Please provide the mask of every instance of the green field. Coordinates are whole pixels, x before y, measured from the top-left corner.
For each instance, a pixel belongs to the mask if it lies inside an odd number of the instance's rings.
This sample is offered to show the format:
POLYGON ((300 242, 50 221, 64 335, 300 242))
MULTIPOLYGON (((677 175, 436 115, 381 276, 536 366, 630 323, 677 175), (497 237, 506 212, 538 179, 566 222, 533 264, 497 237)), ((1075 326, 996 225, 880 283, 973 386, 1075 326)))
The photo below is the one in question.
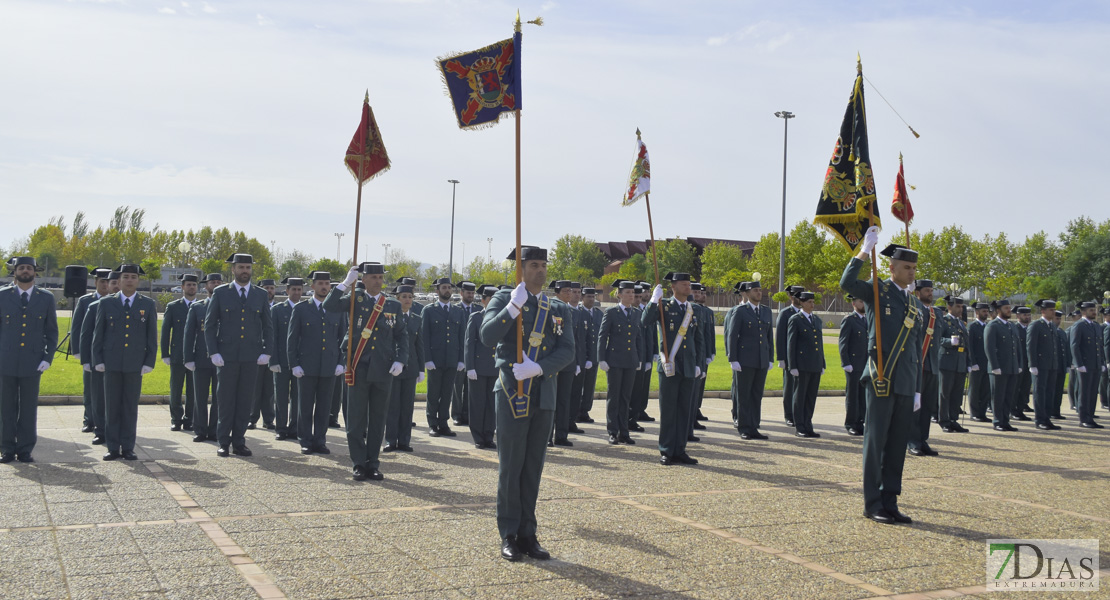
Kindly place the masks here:
MULTIPOLYGON (((82 370, 78 362, 59 353, 55 359, 52 366, 42 378, 40 394, 44 396, 77 396, 82 394, 82 370)), ((717 335, 717 358, 710 367, 706 389, 723 391, 730 389, 731 373, 723 349, 723 336, 717 335)), ((846 376, 839 366, 838 350, 836 344, 825 343, 826 364, 830 367, 822 378, 820 390, 843 390, 846 376)), ((154 371, 143 378, 143 395, 169 395, 169 368, 158 359, 154 371)), ((769 373, 766 385, 767 390, 777 390, 782 388, 782 372, 776 368, 769 373)), ((59 318, 60 339, 64 338, 69 326, 70 318, 59 318)), ((603 373, 598 374, 596 391, 607 391, 607 379, 603 373)), ((426 384, 419 384, 416 393, 426 393, 426 384)), ((657 377, 652 377, 652 390, 657 390, 657 377)))

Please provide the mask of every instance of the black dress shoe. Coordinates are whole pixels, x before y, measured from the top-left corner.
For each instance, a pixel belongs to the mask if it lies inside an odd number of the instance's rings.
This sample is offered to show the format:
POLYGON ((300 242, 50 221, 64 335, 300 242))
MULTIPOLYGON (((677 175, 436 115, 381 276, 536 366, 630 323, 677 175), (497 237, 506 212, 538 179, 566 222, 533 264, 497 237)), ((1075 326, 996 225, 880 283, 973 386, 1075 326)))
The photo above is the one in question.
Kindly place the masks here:
POLYGON ((1054 428, 1049 424, 1042 423, 1038 423, 1034 426, 1039 430, 1051 430, 1054 428))
MULTIPOLYGON (((476 449, 484 449, 485 447, 485 443, 483 442, 475 442, 474 445, 476 449)), ((386 451, 383 447, 383 452, 386 451)))
POLYGON ((92 439, 91 444, 96 445, 101 445, 105 444, 105 438, 102 436, 97 436, 92 439))
POLYGON ((223 458, 230 457, 230 451, 228 446, 220 446, 217 450, 217 456, 223 458))
POLYGON ((574 444, 565 438, 561 438, 559 439, 555 439, 553 443, 557 446, 572 447, 574 444))
POLYGON ((1030 417, 1029 417, 1022 413, 1018 413, 1011 415, 1011 418, 1018 421, 1031 421, 1030 417))
POLYGON ((367 477, 371 480, 379 481, 384 479, 383 475, 377 468, 373 468, 368 470, 367 477))
POLYGON ((750 438, 754 440, 765 440, 769 439, 767 435, 762 434, 758 432, 757 432, 753 434, 749 434, 750 438))
POLYGON ((242 446, 235 446, 231 452, 237 456, 246 457, 252 456, 252 452, 244 445, 242 446))
MULTIPOLYGON (((486 442, 485 446, 486 448, 496 450, 497 446, 495 442, 491 441, 490 442, 486 442)), ((408 451, 412 451, 411 447, 410 449, 409 447, 408 451)))
POLYGON ((453 421, 454 425, 459 426, 468 426, 470 421, 466 418, 462 418, 460 419, 454 419, 453 421))
POLYGON ((848 433, 853 436, 861 436, 863 435, 863 431, 861 429, 854 427, 850 427, 846 429, 848 433))
POLYGON ((1049 429, 1054 430, 1058 430, 1062 429, 1061 427, 1055 424, 1050 422, 1049 424, 1048 422, 1049 429))
POLYGON ((204 442, 208 439, 206 435, 197 435, 192 438, 192 442, 199 443, 204 442))
POLYGON ((365 468, 361 465, 357 465, 353 467, 353 480, 358 481, 365 481, 367 478, 367 474, 365 468))
POLYGON ((747 433, 741 433, 739 437, 743 440, 749 440, 753 439, 751 435, 747 433))
POLYGON ((282 441, 288 439, 292 436, 285 432, 280 432, 274 437, 278 441, 282 441))
POLYGON ((579 417, 578 421, 579 423, 590 424, 595 423, 595 420, 589 417, 590 416, 585 416, 583 417, 579 417))
POLYGON ((820 434, 813 432, 796 432, 796 437, 812 439, 820 438, 820 434))
POLYGON ((313 449, 311 447, 303 446, 301 448, 301 453, 304 455, 309 455, 313 453, 313 449))
POLYGON ((665 455, 660 457, 659 461, 661 465, 668 466, 674 465, 678 463, 674 459, 665 455))
POLYGON ((922 455, 926 456, 938 456, 939 453, 926 444, 921 448, 922 455))
POLYGON ((207 437, 209 441, 218 441, 218 435, 215 433, 209 433, 207 437))
POLYGON ((930 419, 932 423, 938 423, 938 417, 934 416, 930 419))
POLYGON ((248 423, 245 429, 252 430, 256 429, 256 423, 248 423))
POLYGON ((673 458, 675 461, 682 464, 692 465, 696 465, 699 461, 697 459, 690 457, 688 454, 684 453, 673 458))
POLYGON ((30 453, 29 452, 25 453, 21 453, 17 454, 16 459, 17 457, 18 462, 25 463, 33 463, 34 461, 30 453))
POLYGON ((1092 421, 1090 422, 1081 422, 1080 425, 1081 427, 1091 429, 1101 429, 1105 427, 1092 421))
POLYGON ((555 445, 553 440, 549 440, 546 447, 553 448, 555 445))
POLYGON ((341 428, 340 424, 339 424, 338 420, 333 418, 329 420, 328 428, 341 428))
POLYGON ((519 561, 522 557, 522 553, 518 547, 516 537, 514 536, 507 536, 502 542, 501 550, 500 554, 503 559, 513 562, 519 561))
POLYGON ((527 537, 522 537, 518 538, 518 547, 528 556, 534 559, 541 560, 546 560, 550 559, 550 553, 540 545, 536 536, 531 536, 527 537))
POLYGON ((441 434, 438 428, 434 427, 433 427, 429 429, 428 434, 431 437, 439 437, 442 435, 441 434))
POLYGON ((923 456, 925 455, 921 448, 915 447, 908 448, 908 453, 915 456, 923 456))
POLYGON ((793 427, 795 426, 795 422, 791 419, 786 419, 785 422, 788 426, 793 427))
POLYGON ((88 433, 93 432, 94 428, 95 427, 91 424, 86 424, 81 428, 81 432, 86 433, 88 433))
POLYGON ((879 509, 878 511, 872 512, 865 512, 864 515, 867 518, 882 524, 892 524, 895 522, 893 516, 885 509, 879 509))
POLYGON ((1051 419, 1056 420, 1065 420, 1067 419, 1063 416, 1059 414, 1055 415, 1051 415, 1051 419))
POLYGON ((137 460, 137 455, 131 450, 125 450, 121 452, 122 459, 130 461, 137 460))
POLYGON ((643 432, 646 430, 637 423, 633 422, 629 422, 628 428, 630 431, 643 432))
POLYGON ((900 523, 907 524, 912 523, 912 519, 908 516, 901 512, 896 508, 892 510, 887 508, 887 513, 892 517, 895 522, 900 523))
MULTIPOLYGON (((397 444, 393 443, 387 443, 382 447, 381 452, 393 452, 398 449, 397 444)), ((480 444, 476 444, 476 446, 480 447, 480 444)))
POLYGON ((4 464, 11 463, 15 458, 14 453, 4 453, 0 455, 0 463, 4 464))
POLYGON ((179 424, 173 424, 170 430, 175 432, 181 430, 181 425, 179 424))
POLYGON ((630 445, 635 445, 636 443, 631 437, 626 435, 624 436, 618 436, 618 442, 630 445))
POLYGON ((1012 425, 1007 424, 1003 426, 1003 430, 1009 432, 1015 432, 1019 430, 1017 428, 1012 426, 1012 425))
POLYGON ((185 431, 193 431, 193 427, 192 423, 188 422, 186 422, 182 424, 182 430, 185 431))
POLYGON ((703 424, 696 422, 698 421, 694 421, 694 424, 691 426, 695 429, 705 429, 705 425, 701 425, 703 424))
POLYGON ((410 452, 410 453, 414 451, 411 445, 405 444, 398 444, 397 447, 398 450, 406 452, 410 452))
POLYGON ((637 421, 648 422, 654 422, 656 419, 650 416, 645 412, 641 412, 639 416, 637 417, 637 421))
POLYGON ((688 443, 689 442, 699 442, 701 441, 699 437, 693 435, 689 435, 687 438, 688 443))
POLYGON ((275 424, 271 423, 264 423, 263 425, 264 429, 271 430, 275 430, 276 428, 275 424))
POLYGON ((319 445, 315 447, 314 451, 319 454, 325 455, 329 455, 331 454, 330 450, 324 445, 319 445))
POLYGON ((108 461, 113 461, 121 457, 119 452, 112 451, 104 454, 101 460, 108 461))
POLYGON ((976 416, 974 415, 969 417, 969 421, 970 420, 974 422, 990 422, 990 420, 986 418, 981 416, 976 416))
POLYGON ((569 433, 580 434, 586 433, 584 432, 586 431, 576 426, 571 426, 568 430, 569 433))
POLYGON ((608 437, 608 443, 612 445, 614 445, 618 444, 619 440, 617 435, 610 434, 608 437))
POLYGON ((709 420, 707 416, 706 416, 699 410, 696 416, 696 420, 699 421, 707 421, 709 420))
POLYGON ((439 429, 440 435, 448 437, 456 437, 457 433, 446 426, 439 429))

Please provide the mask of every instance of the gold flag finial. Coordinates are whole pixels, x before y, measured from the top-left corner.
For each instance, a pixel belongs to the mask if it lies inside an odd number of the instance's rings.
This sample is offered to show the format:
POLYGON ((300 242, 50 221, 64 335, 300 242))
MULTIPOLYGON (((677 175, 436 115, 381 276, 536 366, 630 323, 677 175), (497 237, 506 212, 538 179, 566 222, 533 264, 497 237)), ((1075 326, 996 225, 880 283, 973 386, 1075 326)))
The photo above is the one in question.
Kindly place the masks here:
POLYGON ((901 152, 899 154, 899 162, 902 163, 903 161, 903 156, 901 152))
POLYGON ((369 96, 368 95, 368 88, 365 93, 364 99, 364 103, 368 103, 369 96))
POLYGON ((636 131, 637 139, 640 140, 641 138, 641 133, 639 129, 637 127, 636 131))
POLYGON ((857 52, 857 74, 862 74, 862 69, 861 58, 859 52, 857 52))
POLYGON ((516 13, 516 17, 514 23, 514 32, 520 33, 521 29, 521 22, 519 8, 516 13))

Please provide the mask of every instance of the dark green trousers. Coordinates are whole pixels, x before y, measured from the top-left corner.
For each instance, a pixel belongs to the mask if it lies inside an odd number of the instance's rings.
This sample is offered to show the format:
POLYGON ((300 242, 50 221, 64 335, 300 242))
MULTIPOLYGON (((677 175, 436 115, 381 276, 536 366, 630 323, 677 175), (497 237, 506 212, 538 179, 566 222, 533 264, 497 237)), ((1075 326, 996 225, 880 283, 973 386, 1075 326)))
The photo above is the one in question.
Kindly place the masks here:
POLYGON ((972 371, 969 375, 969 411, 972 417, 985 418, 986 410, 991 403, 991 387, 989 371, 986 370, 986 365, 982 365, 978 371, 972 371))
POLYGON ((787 421, 795 421, 793 413, 794 382, 794 377, 790 375, 789 370, 783 367, 783 380, 784 384, 783 391, 783 399, 784 419, 787 421))
POLYGON ((1035 423, 1040 424, 1049 424, 1053 408, 1052 404, 1055 398, 1055 394, 1057 387, 1056 382, 1057 370, 1040 370, 1038 374, 1033 376, 1034 404, 1034 409, 1035 423))
POLYGON ((217 390, 218 418, 217 427, 218 443, 221 447, 232 446, 245 446, 245 433, 255 395, 255 388, 258 378, 259 365, 254 361, 227 361, 224 366, 217 368, 218 385, 217 390))
POLYGON ((408 446, 411 442, 412 427, 417 380, 416 376, 411 376, 407 371, 395 379, 391 387, 391 397, 386 419, 385 438, 386 443, 398 444, 408 446))
POLYGON ((336 379, 342 379, 342 376, 327 376, 319 377, 304 375, 297 383, 298 398, 297 396, 298 407, 295 413, 297 417, 294 431, 302 447, 315 449, 326 445, 326 437, 330 415, 330 408, 336 379))
POLYGON ((0 452, 18 454, 31 453, 37 442, 37 409, 41 374, 37 373, 28 377, 4 376, 0 377, 0 452))
POLYGON ((962 403, 963 391, 967 375, 966 371, 954 371, 940 370, 940 402, 938 410, 938 424, 942 427, 951 427, 959 423, 959 413, 962 403))
POLYGON ((85 374, 89 376, 88 390, 91 399, 90 410, 90 416, 94 429, 94 435, 102 438, 105 434, 105 421, 104 384, 103 373, 94 370, 85 374))
POLYGON ((193 428, 194 436, 210 436, 216 434, 216 425, 218 421, 217 380, 217 368, 201 368, 197 367, 193 373, 195 395, 194 399, 193 428), (211 394, 211 406, 209 409, 209 400, 211 394))
MULTIPOLYGON (((684 377, 678 373, 670 377, 659 373, 659 398, 660 416, 659 421, 660 429, 658 447, 662 456, 676 457, 685 454, 688 432, 691 404, 695 381, 693 377, 684 377)), ((676 372, 681 366, 676 365, 676 372)))
POLYGON ((568 436, 570 423, 574 416, 570 411, 570 404, 575 376, 573 367, 569 370, 560 371, 556 376, 556 405, 553 432, 553 439, 565 440, 568 436))
POLYGON ((855 428, 862 429, 864 425, 866 397, 864 387, 861 381, 863 368, 853 370, 852 374, 845 372, 846 381, 845 396, 845 428, 855 428))
POLYGON ((273 424, 275 420, 274 381, 268 365, 259 365, 257 373, 257 380, 255 388, 255 394, 251 409, 250 422, 256 424, 261 415, 264 424, 273 424))
POLYGON ((363 465, 368 469, 376 469, 380 466, 379 455, 385 431, 385 420, 390 400, 393 378, 372 381, 368 379, 368 365, 360 364, 356 371, 355 385, 350 387, 348 394, 347 419, 347 436, 351 460, 354 465, 363 465))
POLYGON ((429 428, 447 428, 451 403, 457 371, 454 365, 449 365, 449 368, 438 368, 427 371, 426 417, 429 428))
POLYGON ((901 492, 906 449, 913 412, 913 396, 892 394, 883 398, 876 397, 873 386, 866 382, 866 413, 863 444, 863 486, 865 510, 872 513, 882 509, 892 510, 897 509, 897 497, 901 492))
POLYGON ((796 431, 800 433, 813 433, 812 418, 814 411, 822 372, 799 371, 799 375, 793 378, 793 395, 792 410, 796 431))
POLYGON ((290 368, 282 367, 282 371, 272 374, 275 406, 275 424, 276 432, 292 436, 297 436, 299 402, 298 379, 292 375, 290 368))
POLYGON ((592 409, 599 367, 596 363, 589 369, 583 369, 584 378, 582 392, 579 402, 578 414, 578 418, 586 418, 592 409))
POLYGON ((629 435, 628 425, 630 418, 631 399, 637 375, 636 369, 610 367, 607 373, 608 389, 606 396, 606 428, 609 435, 625 436, 629 435))
POLYGON ((133 451, 135 447, 139 399, 141 394, 142 375, 138 372, 105 371, 104 375, 105 393, 105 431, 106 449, 110 452, 133 451))
POLYGON ((1014 397, 1014 392, 1019 377, 1015 374, 1006 374, 998 375, 990 374, 990 380, 992 399, 992 409, 993 425, 1009 425, 1011 413, 1011 403, 1014 397))
POLYGON ((496 424, 493 389, 496 381, 496 376, 486 376, 478 375, 476 380, 468 380, 469 393, 469 427, 474 443, 493 443, 496 424))
POLYGON ((762 369, 751 367, 747 367, 738 372, 732 371, 733 387, 736 391, 736 417, 739 433, 756 434, 760 425, 762 401, 768 369, 762 369))
POLYGON ((526 537, 535 535, 537 529, 536 506, 547 447, 547 441, 553 427, 554 411, 539 409, 542 391, 537 378, 532 389, 530 411, 526 417, 514 418, 507 395, 498 381, 494 389, 496 420, 496 433, 499 462, 496 509, 498 529, 502 540, 509 536, 526 537))
POLYGON ((176 425, 192 423, 193 407, 195 399, 193 379, 183 363, 172 362, 170 366, 170 384, 169 407, 172 424, 176 425))

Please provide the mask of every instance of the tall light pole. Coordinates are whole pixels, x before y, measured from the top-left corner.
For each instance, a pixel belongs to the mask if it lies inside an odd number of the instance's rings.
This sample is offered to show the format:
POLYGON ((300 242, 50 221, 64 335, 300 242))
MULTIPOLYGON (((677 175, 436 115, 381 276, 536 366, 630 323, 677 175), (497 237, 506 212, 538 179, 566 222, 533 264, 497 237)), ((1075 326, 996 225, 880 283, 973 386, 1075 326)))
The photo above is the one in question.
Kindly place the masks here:
MULTIPOLYGON (((786 206, 787 148, 787 136, 789 119, 794 118, 794 114, 788 111, 779 111, 774 113, 776 117, 784 119, 784 149, 783 172, 782 203, 780 242, 779 283, 780 290, 785 290, 785 228, 786 206)), ((779 309, 781 310, 783 306, 783 302, 779 302, 779 309)))
POLYGON ((455 208, 455 192, 457 184, 461 181, 452 179, 447 181, 452 184, 452 202, 451 225, 450 241, 449 262, 449 273, 448 275, 449 279, 453 280, 453 240, 454 230, 455 208))
POLYGON ((383 259, 382 263, 383 265, 388 263, 388 253, 392 244, 384 243, 380 245, 382 245, 384 250, 383 255, 383 259))
POLYGON ((488 246, 487 257, 487 261, 492 262, 492 243, 493 239, 494 238, 491 237, 487 238, 488 246))
POLYGON ((337 238, 337 256, 336 261, 340 263, 341 242, 341 238, 346 234, 337 232, 334 234, 337 238))

